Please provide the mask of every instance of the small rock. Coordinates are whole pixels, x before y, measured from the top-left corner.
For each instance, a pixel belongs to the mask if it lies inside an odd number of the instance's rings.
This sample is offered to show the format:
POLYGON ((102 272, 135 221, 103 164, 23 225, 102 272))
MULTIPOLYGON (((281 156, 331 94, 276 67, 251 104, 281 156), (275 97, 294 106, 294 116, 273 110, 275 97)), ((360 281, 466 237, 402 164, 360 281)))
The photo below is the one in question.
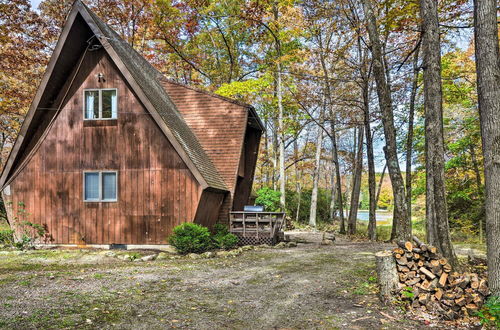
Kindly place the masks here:
POLYGON ((202 254, 201 255, 202 258, 213 258, 217 255, 216 254, 215 252, 208 251, 210 252, 206 252, 202 254))
POLYGON ((53 280, 51 279, 55 279, 55 276, 54 275, 50 275, 49 278, 49 279, 53 280))
POLYGON ((180 259, 182 257, 180 255, 176 255, 174 256, 170 256, 169 259, 172 260, 180 259))
POLYGON ((141 260, 145 262, 152 261, 156 259, 158 257, 156 256, 158 255, 155 254, 151 255, 145 256, 140 259, 141 260))
POLYGON ((90 325, 91 324, 93 324, 92 320, 88 319, 86 319, 86 323, 90 325))
POLYGON ((216 256, 219 257, 226 257, 230 256, 230 255, 229 251, 218 251, 217 253, 216 251, 216 256))
POLYGON ((241 248, 243 251, 247 251, 255 249, 255 247, 251 245, 244 245, 246 246, 242 246, 241 248))
POLYGON ((289 242, 285 245, 290 248, 297 247, 297 242, 295 242, 291 241, 293 242, 289 242))
POLYGON ((165 252, 171 254, 179 254, 179 252, 175 249, 176 248, 170 245, 168 245, 161 249, 165 252))
POLYGON ((201 257, 201 255, 195 253, 191 253, 187 255, 188 258, 193 259, 200 259, 201 257))
POLYGON ((327 232, 326 231, 323 235, 323 240, 328 240, 335 241, 335 237, 334 234, 327 232))
POLYGON ((156 260, 165 260, 170 258, 169 254, 165 252, 161 252, 157 255, 156 260))
POLYGON ((276 249, 285 248, 287 247, 287 244, 284 242, 281 242, 277 244, 273 247, 276 249))
POLYGON ((122 255, 118 255, 117 258, 124 261, 134 261, 132 260, 137 259, 133 256, 128 254, 124 254, 122 255))
POLYGON ((326 239, 322 241, 321 244, 322 245, 332 245, 333 243, 333 241, 331 240, 326 239))
POLYGON ((105 254, 105 256, 113 258, 116 257, 116 253, 112 251, 107 251, 105 254))
POLYGON ((235 250, 228 251, 228 256, 236 256, 240 255, 243 251, 239 249, 235 249, 235 250))

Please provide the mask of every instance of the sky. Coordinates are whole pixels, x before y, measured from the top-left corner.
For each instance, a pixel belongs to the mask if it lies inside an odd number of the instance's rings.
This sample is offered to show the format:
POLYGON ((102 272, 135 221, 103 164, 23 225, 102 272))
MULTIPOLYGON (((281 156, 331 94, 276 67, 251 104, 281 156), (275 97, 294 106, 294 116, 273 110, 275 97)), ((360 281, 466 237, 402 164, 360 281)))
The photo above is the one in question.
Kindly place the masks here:
POLYGON ((37 8, 39 4, 42 0, 30 0, 31 3, 33 8, 37 8))

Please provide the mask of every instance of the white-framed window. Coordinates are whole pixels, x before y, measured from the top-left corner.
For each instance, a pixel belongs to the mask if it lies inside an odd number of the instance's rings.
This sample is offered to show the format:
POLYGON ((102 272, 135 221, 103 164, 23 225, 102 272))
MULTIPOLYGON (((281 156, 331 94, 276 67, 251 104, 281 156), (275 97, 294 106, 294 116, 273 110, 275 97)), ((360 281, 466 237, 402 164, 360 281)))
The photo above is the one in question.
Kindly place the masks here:
POLYGON ((115 171, 85 171, 83 175, 83 196, 85 202, 117 202, 118 190, 117 184, 118 180, 118 173, 115 171))
POLYGON ((116 88, 108 88, 104 89, 85 89, 83 97, 84 97, 84 120, 90 120, 115 119, 117 118, 118 93, 116 88))

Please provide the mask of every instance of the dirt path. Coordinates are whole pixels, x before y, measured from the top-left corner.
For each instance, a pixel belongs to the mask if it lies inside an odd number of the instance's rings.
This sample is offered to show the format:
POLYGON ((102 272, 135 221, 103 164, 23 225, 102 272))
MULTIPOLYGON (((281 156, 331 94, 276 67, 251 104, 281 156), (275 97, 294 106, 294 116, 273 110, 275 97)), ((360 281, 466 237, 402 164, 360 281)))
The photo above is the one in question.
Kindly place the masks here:
POLYGON ((235 258, 185 259, 145 262, 127 262, 104 256, 104 252, 54 252, 40 251, 30 254, 0 254, 0 328, 109 328, 132 329, 180 328, 209 329, 232 328, 240 329, 305 328, 373 329, 384 328, 412 329, 424 326, 403 316, 396 311, 380 306, 375 294, 373 253, 383 248, 382 244, 360 243, 341 241, 331 246, 301 244, 296 248, 248 251, 235 258))

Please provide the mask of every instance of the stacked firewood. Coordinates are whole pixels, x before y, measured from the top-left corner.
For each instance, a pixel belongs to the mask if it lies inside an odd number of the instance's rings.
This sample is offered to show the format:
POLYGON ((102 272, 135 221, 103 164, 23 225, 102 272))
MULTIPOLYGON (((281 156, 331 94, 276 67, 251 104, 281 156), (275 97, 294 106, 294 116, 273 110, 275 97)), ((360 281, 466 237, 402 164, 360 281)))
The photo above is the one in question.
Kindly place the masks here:
POLYGON ((412 308, 436 313, 448 319, 472 315, 480 308, 489 292, 486 280, 476 273, 455 273, 448 261, 439 254, 436 247, 425 244, 414 238, 416 245, 411 242, 398 242, 398 247, 392 251, 396 262, 399 281, 399 294, 402 300, 410 301, 412 308))

